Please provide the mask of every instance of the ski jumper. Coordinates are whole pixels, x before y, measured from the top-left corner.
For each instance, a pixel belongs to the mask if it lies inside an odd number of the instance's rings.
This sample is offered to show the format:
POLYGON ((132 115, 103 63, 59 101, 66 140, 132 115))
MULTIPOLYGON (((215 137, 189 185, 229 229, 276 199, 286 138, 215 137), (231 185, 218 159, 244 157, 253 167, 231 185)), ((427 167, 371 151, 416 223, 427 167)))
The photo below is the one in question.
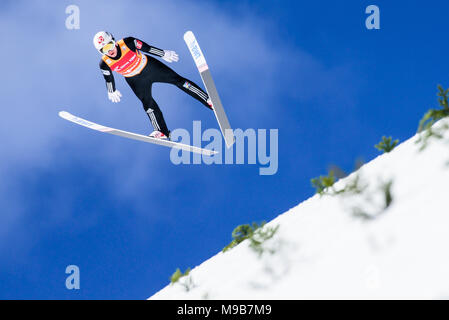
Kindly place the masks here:
POLYGON ((193 82, 187 79, 182 77, 170 68, 160 61, 143 53, 151 54, 160 57, 164 57, 164 51, 155 47, 149 45, 142 41, 132 37, 128 37, 117 41, 117 56, 112 58, 104 54, 100 63, 100 68, 106 82, 107 89, 110 93, 115 91, 115 83, 112 71, 116 71, 125 77, 125 80, 142 103, 144 109, 147 114, 154 129, 159 131, 168 136, 170 132, 168 129, 162 113, 158 105, 152 96, 152 84, 156 82, 173 84, 185 92, 199 101, 210 110, 211 108, 207 102, 209 97, 200 87, 193 82))

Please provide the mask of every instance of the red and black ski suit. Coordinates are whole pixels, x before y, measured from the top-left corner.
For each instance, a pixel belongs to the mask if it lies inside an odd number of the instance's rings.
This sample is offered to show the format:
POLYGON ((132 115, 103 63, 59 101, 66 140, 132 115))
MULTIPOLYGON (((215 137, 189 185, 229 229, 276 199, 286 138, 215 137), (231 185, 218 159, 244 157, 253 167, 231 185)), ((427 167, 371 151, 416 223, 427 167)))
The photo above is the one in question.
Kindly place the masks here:
POLYGON ((206 107, 211 109, 207 102, 209 96, 200 87, 193 82, 187 79, 182 77, 170 68, 160 61, 142 53, 147 53, 159 57, 164 57, 164 51, 155 47, 149 45, 142 41, 132 37, 127 37, 116 42, 117 52, 117 56, 112 58, 104 54, 100 63, 100 68, 103 74, 109 92, 116 91, 114 77, 111 71, 116 71, 124 76, 126 81, 143 104, 143 107, 149 118, 154 129, 160 131, 168 137, 170 132, 168 129, 162 113, 158 105, 152 96, 152 84, 156 82, 173 84, 202 103, 206 107))

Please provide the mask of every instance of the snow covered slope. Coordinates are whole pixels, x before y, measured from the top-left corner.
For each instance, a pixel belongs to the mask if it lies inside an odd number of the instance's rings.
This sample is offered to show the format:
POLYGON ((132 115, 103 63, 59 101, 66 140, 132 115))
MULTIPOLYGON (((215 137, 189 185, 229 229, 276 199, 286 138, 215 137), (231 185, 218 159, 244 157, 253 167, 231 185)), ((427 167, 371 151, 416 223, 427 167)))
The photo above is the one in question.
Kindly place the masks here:
POLYGON ((149 299, 316 299, 417 299, 432 299, 449 298, 449 162, 449 147, 446 140, 433 140, 425 151, 419 152, 415 136, 397 147, 392 152, 378 157, 356 172, 335 184, 338 191, 359 177, 359 186, 369 185, 361 194, 349 193, 332 196, 315 196, 284 213, 265 226, 272 227, 279 225, 278 233, 262 245, 267 249, 273 249, 274 253, 266 252, 260 257, 251 249, 247 240, 225 253, 219 253, 192 270, 189 276, 181 278, 177 284, 169 285, 154 295, 149 299), (393 201, 385 211, 385 193, 381 186, 392 180, 391 191, 393 201), (378 215, 372 221, 354 215, 355 212, 378 215))

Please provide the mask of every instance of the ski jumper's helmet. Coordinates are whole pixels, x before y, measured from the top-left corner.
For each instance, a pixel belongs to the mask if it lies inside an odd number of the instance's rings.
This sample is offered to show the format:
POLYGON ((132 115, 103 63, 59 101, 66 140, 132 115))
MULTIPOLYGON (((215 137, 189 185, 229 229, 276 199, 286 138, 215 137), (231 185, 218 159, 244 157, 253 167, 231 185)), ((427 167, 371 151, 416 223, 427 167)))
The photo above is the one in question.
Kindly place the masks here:
POLYGON ((114 38, 111 33, 110 33, 106 31, 101 31, 97 33, 96 33, 93 39, 93 42, 96 49, 102 54, 104 54, 115 47, 116 43, 114 38))

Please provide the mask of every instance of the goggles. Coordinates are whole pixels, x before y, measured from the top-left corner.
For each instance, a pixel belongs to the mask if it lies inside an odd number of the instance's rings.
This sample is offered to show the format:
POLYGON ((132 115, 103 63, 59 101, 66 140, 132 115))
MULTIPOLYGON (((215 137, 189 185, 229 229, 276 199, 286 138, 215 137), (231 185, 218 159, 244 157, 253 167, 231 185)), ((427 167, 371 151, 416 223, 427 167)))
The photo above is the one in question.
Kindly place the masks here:
POLYGON ((110 50, 113 50, 116 44, 114 40, 111 41, 104 46, 101 50, 101 51, 103 54, 107 54, 110 50))

